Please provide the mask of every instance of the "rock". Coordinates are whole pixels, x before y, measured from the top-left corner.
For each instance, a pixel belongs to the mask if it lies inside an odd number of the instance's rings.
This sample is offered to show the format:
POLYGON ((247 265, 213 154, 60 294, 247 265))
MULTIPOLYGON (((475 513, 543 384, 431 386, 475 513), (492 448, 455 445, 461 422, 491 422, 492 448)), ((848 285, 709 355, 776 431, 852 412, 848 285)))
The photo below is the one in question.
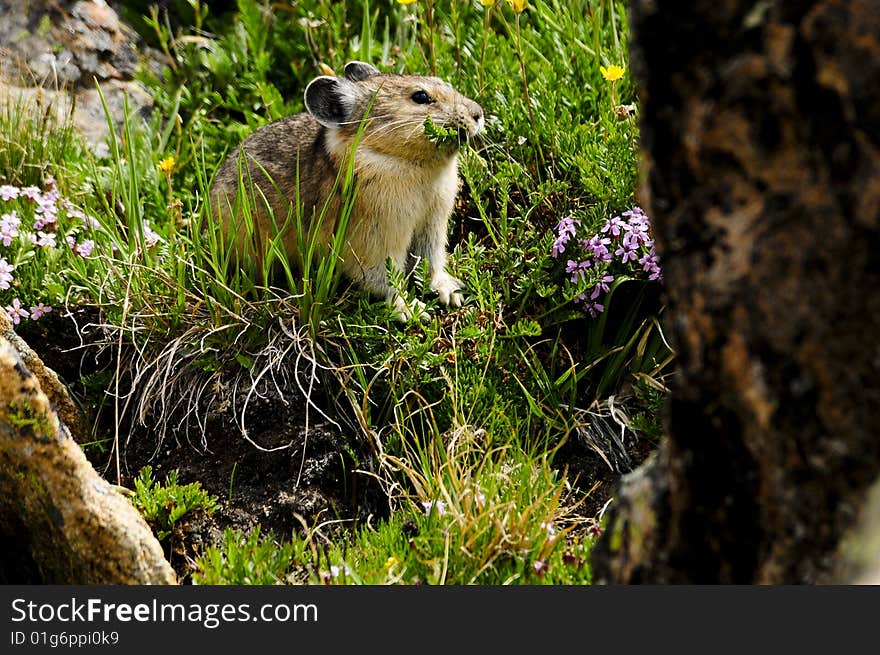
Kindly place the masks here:
MULTIPOLYGON (((176 578, 150 528, 129 501, 96 473, 60 419, 36 374, 32 373, 10 341, 0 335, 0 541, 3 553, 2 582, 74 584, 174 584, 176 578)), ((58 378, 38 360, 27 358, 52 390, 58 378)))
POLYGON ((102 0, 63 2, 55 0, 32 0, 26 3, 15 0, 0 0, 0 46, 9 48, 15 59, 4 64, 16 66, 25 78, 31 76, 44 85, 52 87, 70 84, 89 86, 93 84, 92 75, 97 74, 100 80, 133 75, 137 59, 137 35, 120 20, 115 11, 102 0))
POLYGON ((11 345, 22 362, 37 379, 40 387, 46 395, 61 419, 63 429, 72 430, 74 434, 81 435, 88 434, 89 430, 82 413, 55 372, 44 365, 42 361, 30 347, 14 332, 13 327, 5 312, 0 311, 0 338, 4 338, 11 345))
POLYGON ((153 105, 150 95, 133 77, 140 60, 153 58, 151 51, 138 49, 139 36, 121 21, 115 11, 102 0, 92 0, 75 2, 59 0, 0 0, 0 97, 34 96, 38 93, 54 105, 57 112, 65 118, 73 107, 73 122, 84 135, 92 150, 102 156, 107 154, 105 141, 109 128, 97 89, 100 85, 115 125, 121 125, 123 118, 123 97, 128 96, 130 110, 135 114, 144 113, 153 105))
POLYGON ((861 509, 856 526, 842 538, 836 559, 837 567, 832 582, 839 584, 862 584, 875 585, 880 584, 880 478, 872 486, 861 509))

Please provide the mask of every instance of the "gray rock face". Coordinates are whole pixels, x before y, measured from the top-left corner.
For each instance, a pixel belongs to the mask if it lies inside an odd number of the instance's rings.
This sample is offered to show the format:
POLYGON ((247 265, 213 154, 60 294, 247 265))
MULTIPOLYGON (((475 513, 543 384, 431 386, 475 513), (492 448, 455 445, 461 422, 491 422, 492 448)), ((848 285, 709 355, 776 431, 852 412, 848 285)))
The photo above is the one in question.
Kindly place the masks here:
POLYGON ((66 393, 54 374, 19 340, 15 346, 3 336, 11 327, 6 316, 0 313, 0 541, 3 553, 0 582, 36 582, 62 584, 173 584, 177 580, 152 532, 131 503, 95 472, 55 410, 55 402, 65 403, 66 393), (41 379, 48 383, 53 400, 41 389, 41 379), (40 380, 23 362, 27 361, 42 374, 40 380))
POLYGON ((108 127, 96 84, 101 86, 115 124, 121 123, 124 96, 128 96, 130 109, 134 112, 145 112, 152 104, 149 94, 133 77, 139 62, 149 54, 139 52, 137 36, 104 0, 0 0, 0 97, 28 96, 35 94, 37 89, 55 105, 57 111, 74 111, 73 120, 93 149, 101 155, 108 127))
POLYGON ((5 68, 16 67, 19 74, 32 76, 35 82, 50 86, 78 85, 92 86, 94 76, 100 80, 130 78, 134 72, 138 59, 135 34, 120 21, 115 11, 102 0, 83 0, 76 2, 59 2, 52 0, 0 0, 0 46, 9 50, 13 57, 3 63, 5 68))

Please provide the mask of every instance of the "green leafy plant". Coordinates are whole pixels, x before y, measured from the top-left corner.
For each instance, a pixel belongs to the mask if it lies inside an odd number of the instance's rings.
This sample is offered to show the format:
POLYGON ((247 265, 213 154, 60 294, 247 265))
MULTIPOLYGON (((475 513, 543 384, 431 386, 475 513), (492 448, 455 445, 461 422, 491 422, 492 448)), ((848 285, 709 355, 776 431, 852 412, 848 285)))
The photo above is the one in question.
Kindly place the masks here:
POLYGON ((456 130, 451 128, 438 125, 434 123, 430 116, 427 116, 423 124, 425 133, 431 142, 438 146, 453 145, 458 145, 459 140, 456 130))
POLYGON ((296 539, 279 544, 272 534, 262 535, 258 525, 247 537, 229 528, 225 529, 222 542, 214 547, 209 547, 198 560, 196 570, 193 575, 193 583, 199 585, 269 585, 287 582, 293 563, 302 556, 302 542, 296 539))
POLYGON ((179 484, 177 470, 171 471, 166 477, 164 483, 160 483, 153 479, 152 466, 145 466, 135 480, 133 503, 153 529, 158 539, 162 542, 172 535, 182 519, 197 512, 201 512, 209 515, 216 511, 218 506, 216 497, 209 494, 202 489, 199 482, 183 485, 179 484))

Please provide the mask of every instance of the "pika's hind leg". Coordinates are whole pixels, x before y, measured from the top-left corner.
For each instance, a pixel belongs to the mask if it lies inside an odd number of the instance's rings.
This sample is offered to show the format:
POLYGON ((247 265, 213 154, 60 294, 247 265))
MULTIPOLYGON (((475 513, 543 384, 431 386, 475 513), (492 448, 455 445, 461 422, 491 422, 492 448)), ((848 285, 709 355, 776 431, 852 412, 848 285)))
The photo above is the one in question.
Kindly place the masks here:
POLYGON ((424 231, 415 235, 411 247, 412 254, 417 258, 427 258, 430 280, 429 287, 437 292, 441 303, 448 306, 461 307, 463 300, 463 295, 457 292, 464 287, 463 283, 450 275, 447 271, 447 220, 439 220, 429 223, 424 231))

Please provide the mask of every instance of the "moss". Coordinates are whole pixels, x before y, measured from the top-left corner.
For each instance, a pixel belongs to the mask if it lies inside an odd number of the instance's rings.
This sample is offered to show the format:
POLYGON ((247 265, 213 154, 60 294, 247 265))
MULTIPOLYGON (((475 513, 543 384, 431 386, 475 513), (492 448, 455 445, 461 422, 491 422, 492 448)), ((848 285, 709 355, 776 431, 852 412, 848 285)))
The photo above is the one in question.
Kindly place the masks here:
POLYGON ((23 398, 19 398, 9 404, 4 420, 14 427, 21 429, 24 428, 30 428, 34 433, 46 436, 52 435, 53 431, 51 422, 46 414, 34 409, 27 399, 23 398))
POLYGON ((48 35, 52 27, 52 21, 48 14, 44 14, 41 18, 38 25, 37 30, 37 35, 43 38, 48 35))

